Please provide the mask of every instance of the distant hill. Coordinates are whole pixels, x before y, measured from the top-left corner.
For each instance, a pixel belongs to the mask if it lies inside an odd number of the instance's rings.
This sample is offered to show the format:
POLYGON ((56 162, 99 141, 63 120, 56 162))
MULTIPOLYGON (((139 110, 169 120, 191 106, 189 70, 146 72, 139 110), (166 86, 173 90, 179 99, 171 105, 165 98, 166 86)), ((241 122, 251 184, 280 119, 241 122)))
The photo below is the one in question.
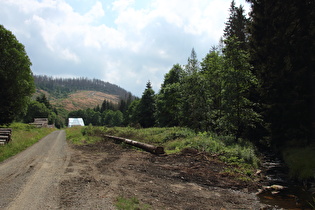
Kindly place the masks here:
POLYGON ((57 108, 62 108, 68 111, 71 111, 81 109, 93 108, 101 104, 105 99, 113 103, 117 104, 121 99, 125 100, 129 97, 135 98, 131 93, 116 85, 96 79, 91 80, 86 78, 72 78, 67 79, 63 78, 56 78, 45 76, 40 75, 35 75, 34 79, 36 87, 36 93, 34 94, 34 98, 42 93, 46 95, 50 102, 52 104, 57 108))

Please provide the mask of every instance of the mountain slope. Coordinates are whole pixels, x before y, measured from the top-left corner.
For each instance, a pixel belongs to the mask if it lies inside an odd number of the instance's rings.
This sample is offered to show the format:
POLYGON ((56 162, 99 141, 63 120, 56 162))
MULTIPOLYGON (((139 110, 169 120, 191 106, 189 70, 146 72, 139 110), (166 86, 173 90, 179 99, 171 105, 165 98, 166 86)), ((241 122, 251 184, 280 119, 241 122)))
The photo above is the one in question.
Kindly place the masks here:
POLYGON ((56 98, 63 97, 71 93, 78 91, 86 90, 93 91, 97 91, 112 95, 118 95, 121 99, 125 99, 129 95, 131 95, 131 93, 116 85, 96 79, 91 80, 87 78, 59 78, 49 77, 45 75, 34 75, 34 79, 37 89, 41 89, 48 92, 56 98))
POLYGON ((93 108, 101 104, 105 100, 115 104, 118 104, 121 99, 125 100, 129 97, 134 97, 131 93, 115 85, 95 79, 91 80, 84 78, 65 79, 61 78, 55 78, 44 76, 34 76, 35 83, 36 87, 36 92, 34 95, 34 99, 41 94, 45 94, 48 99, 53 106, 57 108, 64 109, 68 111, 72 111, 82 109, 93 108))

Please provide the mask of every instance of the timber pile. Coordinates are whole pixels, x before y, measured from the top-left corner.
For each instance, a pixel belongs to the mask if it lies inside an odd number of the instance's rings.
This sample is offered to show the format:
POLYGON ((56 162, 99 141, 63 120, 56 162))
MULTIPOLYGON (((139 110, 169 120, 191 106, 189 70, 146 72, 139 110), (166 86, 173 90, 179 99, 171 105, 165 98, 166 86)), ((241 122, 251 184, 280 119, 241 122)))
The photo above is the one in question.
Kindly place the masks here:
POLYGON ((34 122, 32 123, 28 123, 31 125, 33 125, 38 128, 47 127, 48 127, 48 118, 34 118, 34 122))
POLYGON ((11 128, 0 128, 0 145, 2 145, 6 144, 11 141, 12 128, 11 130, 11 128))
POLYGON ((137 147, 154 154, 164 154, 164 148, 162 147, 152 145, 136 141, 120 137, 112 136, 108 135, 104 135, 105 137, 123 142, 130 145, 137 147))

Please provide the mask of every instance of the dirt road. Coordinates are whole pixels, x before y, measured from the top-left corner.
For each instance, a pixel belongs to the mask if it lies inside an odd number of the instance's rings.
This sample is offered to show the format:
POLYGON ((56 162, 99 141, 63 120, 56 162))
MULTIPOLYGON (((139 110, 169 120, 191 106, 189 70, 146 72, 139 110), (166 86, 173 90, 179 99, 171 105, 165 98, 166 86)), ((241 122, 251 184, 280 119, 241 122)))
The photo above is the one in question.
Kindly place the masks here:
POLYGON ((58 207, 59 203, 59 184, 61 176, 69 163, 70 158, 70 154, 67 150, 67 144, 65 140, 65 131, 55 131, 31 147, 14 157, 7 160, 0 164, 0 208, 15 209, 48 209, 58 207))
POLYGON ((93 145, 76 146, 67 144, 65 140, 65 131, 55 131, 22 153, 0 164, 0 209, 115 209, 114 204, 118 197, 130 198, 134 197, 138 198, 140 202, 151 206, 151 209, 258 209, 263 208, 252 191, 255 187, 241 181, 236 181, 223 172, 228 166, 212 158, 194 151, 185 151, 180 154, 160 156, 156 156, 148 153, 124 147, 109 140, 105 140, 93 145))

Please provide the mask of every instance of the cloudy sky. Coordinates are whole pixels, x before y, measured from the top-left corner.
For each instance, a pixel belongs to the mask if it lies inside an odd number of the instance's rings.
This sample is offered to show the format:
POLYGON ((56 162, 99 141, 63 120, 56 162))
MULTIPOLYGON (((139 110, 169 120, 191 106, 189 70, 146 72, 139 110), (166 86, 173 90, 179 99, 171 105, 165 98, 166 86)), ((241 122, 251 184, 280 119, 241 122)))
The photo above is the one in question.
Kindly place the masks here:
MULTIPOLYGON (((217 45, 223 33, 224 25, 229 15, 230 0, 97 0, 0 0, 0 22, 6 29, 10 30, 25 47, 28 55, 32 62, 32 70, 34 74, 58 77, 83 77, 100 79, 118 85, 136 95, 141 96, 149 79, 155 91, 158 91, 166 73, 177 63, 185 65, 193 47, 201 61, 213 45, 217 45)), ((242 4, 248 13, 249 5, 243 0, 235 0, 237 6, 242 4)))

